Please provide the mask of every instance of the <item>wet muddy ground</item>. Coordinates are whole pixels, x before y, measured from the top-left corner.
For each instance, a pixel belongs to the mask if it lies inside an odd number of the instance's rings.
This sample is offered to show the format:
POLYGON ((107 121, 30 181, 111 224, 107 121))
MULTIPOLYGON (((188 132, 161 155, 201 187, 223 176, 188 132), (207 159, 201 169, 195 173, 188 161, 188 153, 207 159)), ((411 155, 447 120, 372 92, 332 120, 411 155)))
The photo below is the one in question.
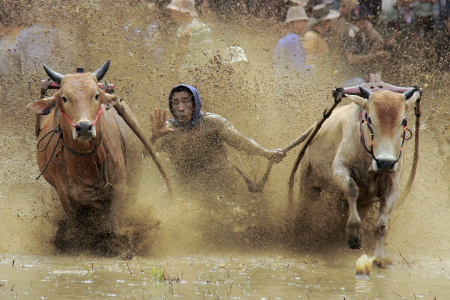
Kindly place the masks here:
MULTIPOLYGON (((137 182, 132 187, 135 195, 120 220, 121 232, 132 240, 129 251, 135 255, 132 260, 91 256, 87 253, 68 255, 55 251, 54 237, 63 214, 55 192, 43 179, 35 180, 39 173, 35 158, 34 116, 24 108, 39 96, 39 81, 46 77, 40 64, 45 63, 60 73, 72 73, 79 64, 89 71, 95 70, 110 57, 111 65, 105 80, 116 85, 116 94, 123 96, 130 105, 146 134, 150 134, 149 112, 155 107, 166 107, 168 93, 177 80, 169 77, 176 27, 155 9, 140 1, 127 4, 117 1, 83 1, 76 5, 69 1, 49 7, 43 0, 19 8, 17 21, 3 24, 0 44, 2 52, 0 82, 0 184, 0 289, 2 297, 93 298, 236 298, 371 299, 444 299, 448 297, 450 257, 449 130, 449 87, 441 82, 439 74, 431 69, 422 49, 413 60, 396 61, 402 68, 383 68, 382 80, 402 87, 418 84, 424 88, 422 104, 420 159, 415 181, 409 196, 393 211, 385 251, 394 264, 387 268, 374 267, 370 277, 355 277, 355 261, 364 253, 371 255, 373 251, 372 229, 373 215, 364 220, 364 244, 361 250, 347 249, 344 229, 346 217, 337 213, 342 206, 325 197, 311 221, 317 225, 318 233, 307 245, 296 245, 286 229, 290 224, 286 212, 290 209, 287 198, 288 179, 299 148, 292 150, 281 164, 275 165, 263 194, 248 194, 242 181, 239 186, 239 197, 233 199, 211 198, 207 206, 221 209, 207 210, 199 198, 180 193, 173 199, 168 197, 164 182, 148 156, 143 158, 137 182), (17 36, 27 36, 45 41, 43 50, 30 41, 17 48, 17 36), (161 29, 158 34, 144 30, 157 24, 161 29)), ((231 68, 212 63, 192 72, 190 84, 198 88, 204 104, 203 110, 219 113, 233 123, 238 130, 268 148, 283 148, 317 120, 332 102, 331 89, 340 85, 347 70, 340 64, 319 69, 310 83, 289 78, 283 85, 274 80, 270 62, 272 52, 282 34, 280 24, 250 19, 239 23, 221 22, 210 18, 205 20, 213 31, 214 49, 221 50, 230 45, 238 45, 245 49, 250 64, 231 68)), ((261 178, 267 164, 266 160, 230 150, 230 162, 242 167, 254 179, 261 178)), ((405 145, 406 171, 404 185, 411 166, 414 141, 410 139, 405 145)), ((160 154, 160 159, 169 167, 166 155, 160 154)), ((414 114, 410 111, 408 117, 413 125, 414 114)))

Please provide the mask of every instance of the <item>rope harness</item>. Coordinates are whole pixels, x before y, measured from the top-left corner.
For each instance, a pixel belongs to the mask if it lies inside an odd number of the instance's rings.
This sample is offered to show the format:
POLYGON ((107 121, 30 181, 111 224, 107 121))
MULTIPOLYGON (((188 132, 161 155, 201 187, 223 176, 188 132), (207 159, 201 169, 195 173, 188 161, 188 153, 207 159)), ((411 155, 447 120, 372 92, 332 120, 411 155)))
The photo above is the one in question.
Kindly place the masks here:
MULTIPOLYGON (((64 148, 70 153, 77 156, 82 157, 86 157, 95 154, 101 146, 102 142, 101 139, 99 143, 91 152, 85 153, 81 153, 71 149, 64 143, 63 134, 61 130, 60 123, 54 128, 56 129, 51 130, 47 133, 39 140, 37 144, 37 148, 38 152, 44 152, 48 147, 51 141, 55 135, 59 133, 58 139, 53 149, 49 159, 43 169, 39 175, 36 179, 37 181, 41 177, 49 165, 54 156, 56 159, 64 148), (41 142, 50 134, 51 135, 46 144, 41 150, 40 146, 41 142), (55 152, 58 146, 61 140, 61 149, 57 152, 55 156, 55 152)), ((59 110, 61 113, 69 122, 74 128, 78 128, 62 110, 59 110)), ((98 119, 102 110, 101 105, 98 113, 91 126, 94 126, 98 119)))
MULTIPOLYGON (((363 109, 360 114, 360 139, 362 144, 364 148, 372 157, 376 162, 378 167, 380 167, 380 162, 375 156, 373 150, 374 138, 374 134, 373 129, 371 126, 372 123, 366 112, 363 109), (364 122, 366 124, 370 132, 371 137, 370 142, 370 151, 366 145, 366 144, 363 126, 364 122)), ((403 128, 403 132, 401 136, 402 141, 398 158, 393 162, 390 168, 391 170, 395 164, 399 161, 401 157, 405 139, 409 141, 412 137, 412 131, 407 127, 407 118, 404 118, 402 122, 403 128), (410 134, 409 138, 405 138, 407 130, 410 134)))

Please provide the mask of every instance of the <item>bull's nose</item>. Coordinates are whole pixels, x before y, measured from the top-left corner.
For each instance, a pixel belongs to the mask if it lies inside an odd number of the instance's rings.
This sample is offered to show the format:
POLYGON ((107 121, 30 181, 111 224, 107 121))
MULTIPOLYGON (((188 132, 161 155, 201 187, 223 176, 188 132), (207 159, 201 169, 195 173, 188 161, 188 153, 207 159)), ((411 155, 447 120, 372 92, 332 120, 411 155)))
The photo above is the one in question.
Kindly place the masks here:
POLYGON ((92 133, 93 127, 91 122, 87 121, 81 121, 76 123, 76 131, 79 136, 85 136, 92 135, 92 133))
POLYGON ((391 159, 378 159, 376 162, 379 169, 379 170, 384 171, 390 171, 394 165, 395 164, 395 160, 391 159))

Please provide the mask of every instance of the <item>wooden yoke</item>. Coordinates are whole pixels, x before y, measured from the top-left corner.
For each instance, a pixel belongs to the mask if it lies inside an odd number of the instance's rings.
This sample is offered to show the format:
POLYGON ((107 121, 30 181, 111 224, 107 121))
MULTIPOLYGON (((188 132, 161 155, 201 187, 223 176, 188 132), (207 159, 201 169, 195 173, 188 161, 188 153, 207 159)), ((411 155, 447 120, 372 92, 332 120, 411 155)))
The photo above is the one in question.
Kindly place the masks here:
MULTIPOLYGON (((369 82, 361 85, 351 87, 347 87, 343 89, 344 94, 356 95, 361 96, 360 87, 368 89, 372 91, 387 90, 394 92, 402 93, 411 89, 416 88, 422 93, 422 89, 418 87, 401 87, 385 83, 381 80, 381 76, 378 74, 369 74, 369 82)), ((336 88, 332 90, 334 95, 336 88)))

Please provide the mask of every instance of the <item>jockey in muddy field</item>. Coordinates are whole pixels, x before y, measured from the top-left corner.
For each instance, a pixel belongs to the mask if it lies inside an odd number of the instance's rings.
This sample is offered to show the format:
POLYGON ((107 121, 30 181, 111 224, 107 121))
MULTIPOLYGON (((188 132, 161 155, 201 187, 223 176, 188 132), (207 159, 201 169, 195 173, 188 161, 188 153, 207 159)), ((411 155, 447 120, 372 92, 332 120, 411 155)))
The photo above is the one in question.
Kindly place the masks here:
POLYGON ((188 85, 180 84, 173 88, 169 96, 169 108, 173 118, 166 121, 167 110, 154 109, 154 113, 150 115, 152 131, 151 142, 156 144, 157 149, 166 152, 175 169, 178 182, 182 185, 184 190, 190 190, 194 192, 201 192, 214 193, 223 196, 236 189, 236 182, 242 181, 229 162, 226 146, 227 145, 246 152, 251 155, 261 156, 277 163, 282 161, 286 154, 279 150, 269 150, 261 146, 253 140, 246 137, 234 128, 230 122, 218 114, 201 111, 201 99, 196 89, 188 85))

